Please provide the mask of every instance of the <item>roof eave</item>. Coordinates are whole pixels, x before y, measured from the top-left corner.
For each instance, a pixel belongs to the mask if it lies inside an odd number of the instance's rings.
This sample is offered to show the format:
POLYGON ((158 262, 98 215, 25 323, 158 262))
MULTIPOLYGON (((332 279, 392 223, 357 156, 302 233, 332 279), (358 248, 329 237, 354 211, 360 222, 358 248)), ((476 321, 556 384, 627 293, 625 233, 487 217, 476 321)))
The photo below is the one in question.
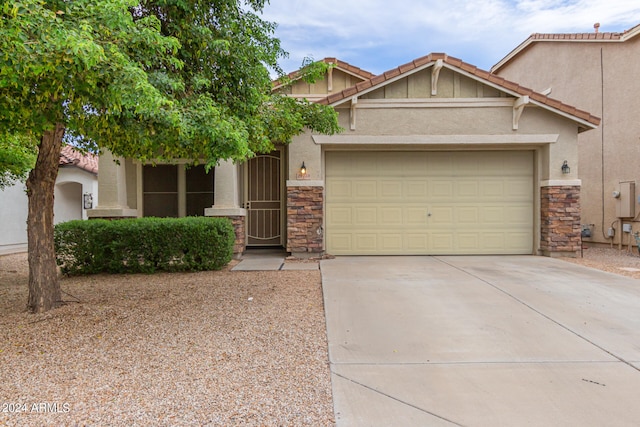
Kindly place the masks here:
POLYGON ((589 130, 595 129, 599 126, 601 119, 597 117, 589 115, 589 120, 580 118, 580 117, 558 109, 540 102, 530 99, 530 102, 534 105, 547 110, 564 117, 578 124, 579 133, 589 130))
POLYGON ((493 74, 508 63, 535 42, 556 42, 589 43, 619 43, 627 41, 635 37, 640 34, 640 24, 639 24, 621 33, 572 33, 556 35, 550 34, 535 33, 530 36, 523 42, 510 52, 490 69, 493 74))
POLYGON ((412 62, 390 70, 371 79, 317 101, 319 104, 328 105, 335 107, 352 102, 354 98, 358 98, 368 93, 430 67, 442 60, 441 65, 455 72, 494 88, 516 98, 528 96, 532 104, 576 122, 579 126, 583 126, 584 130, 596 129, 601 120, 587 112, 553 99, 491 73, 477 68, 458 59, 443 54, 435 53, 418 59, 412 62))
POLYGON ((640 34, 640 24, 639 24, 626 31, 622 34, 621 39, 624 41, 628 40, 640 34))
MULTIPOLYGON (((377 84, 372 84, 367 88, 352 95, 354 96, 360 97, 366 94, 376 90, 383 86, 390 84, 398 80, 400 80, 411 74, 421 71, 434 65, 437 60, 433 60, 429 62, 413 69, 409 72, 405 73, 401 73, 387 80, 385 80, 377 84)), ((327 105, 335 107, 346 103, 351 102, 352 96, 350 95, 332 103, 330 101, 327 105)), ((360 86, 358 85, 365 86, 372 80, 368 80, 357 84, 355 87, 360 86)), ((327 97, 327 99, 331 97, 327 97)))
POLYGON ((523 51, 530 45, 532 44, 533 40, 533 36, 531 36, 523 42, 510 52, 502 59, 496 64, 491 67, 490 72, 495 74, 497 70, 498 70, 509 62, 523 51))
MULTIPOLYGON (((332 64, 336 67, 334 68, 364 81, 376 76, 372 73, 335 58, 325 58, 317 62, 324 62, 328 64, 332 64)), ((300 69, 288 74, 288 77, 293 81, 298 81, 301 77, 299 73, 300 69)), ((280 79, 273 80, 272 90, 276 90, 285 86, 285 84, 279 83, 280 79)))

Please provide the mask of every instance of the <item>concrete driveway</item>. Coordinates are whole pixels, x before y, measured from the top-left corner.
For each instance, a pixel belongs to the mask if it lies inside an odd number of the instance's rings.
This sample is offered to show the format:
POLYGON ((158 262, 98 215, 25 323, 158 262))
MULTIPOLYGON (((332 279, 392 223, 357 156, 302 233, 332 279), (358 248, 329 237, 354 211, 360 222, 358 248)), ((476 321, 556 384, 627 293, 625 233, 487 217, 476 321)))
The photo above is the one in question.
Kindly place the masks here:
POLYGON ((635 426, 640 425, 640 281, 579 266, 551 258, 527 256, 481 256, 439 257, 341 257, 321 262, 336 421, 339 426, 635 426))

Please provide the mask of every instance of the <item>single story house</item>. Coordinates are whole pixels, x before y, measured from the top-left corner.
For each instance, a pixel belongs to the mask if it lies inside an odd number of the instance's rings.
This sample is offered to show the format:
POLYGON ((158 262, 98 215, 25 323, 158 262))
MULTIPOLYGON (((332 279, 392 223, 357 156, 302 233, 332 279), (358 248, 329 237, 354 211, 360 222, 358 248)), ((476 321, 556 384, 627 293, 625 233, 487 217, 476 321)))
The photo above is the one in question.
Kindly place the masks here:
POLYGON ((290 88, 273 87, 335 108, 344 132, 330 136, 307 132, 295 138, 292 143, 239 164, 224 161, 208 175, 196 168, 184 168, 180 163, 155 167, 123 158, 118 166, 108 154, 100 157, 100 204, 88 214, 93 217, 208 215, 230 217, 236 228, 236 254, 240 254, 248 247, 281 247, 300 257, 326 253, 336 255, 439 254, 538 254, 550 256, 575 256, 580 249, 580 181, 578 177, 578 134, 598 127, 600 118, 442 53, 433 53, 376 76, 331 57, 324 60, 332 65, 323 80, 312 85, 297 80, 290 88))
POLYGON ((583 237, 585 242, 604 244, 616 243, 620 245, 635 242, 630 234, 640 230, 640 201, 636 187, 640 181, 640 104, 638 100, 640 96, 640 24, 624 32, 599 32, 600 25, 596 24, 593 32, 562 34, 533 34, 491 68, 493 72, 507 79, 516 81, 598 115, 603 121, 597 130, 578 134, 578 163, 577 176, 582 182, 581 201, 583 237))
MULTIPOLYGON (((98 157, 92 154, 84 154, 67 145, 61 149, 59 164, 59 170, 56 182, 54 197, 54 222, 58 223, 76 219, 88 219, 86 211, 98 203, 98 157)), ((11 248, 24 247, 27 243, 27 236, 26 223, 28 212, 28 202, 25 183, 17 183, 0 191, 1 202, 0 207, 0 226, 2 231, 0 235, 0 250, 11 250, 11 248)))

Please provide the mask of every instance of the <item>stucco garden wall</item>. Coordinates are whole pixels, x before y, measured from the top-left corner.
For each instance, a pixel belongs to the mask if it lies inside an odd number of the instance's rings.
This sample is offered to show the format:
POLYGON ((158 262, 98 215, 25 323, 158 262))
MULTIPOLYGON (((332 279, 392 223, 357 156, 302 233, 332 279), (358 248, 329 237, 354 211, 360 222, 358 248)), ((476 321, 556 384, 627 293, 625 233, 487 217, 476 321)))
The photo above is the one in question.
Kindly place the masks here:
POLYGON ((0 250, 3 246, 16 245, 23 245, 27 243, 26 221, 28 213, 28 201, 26 193, 26 185, 23 183, 16 183, 0 191, 0 198, 2 201, 0 204, 0 250))

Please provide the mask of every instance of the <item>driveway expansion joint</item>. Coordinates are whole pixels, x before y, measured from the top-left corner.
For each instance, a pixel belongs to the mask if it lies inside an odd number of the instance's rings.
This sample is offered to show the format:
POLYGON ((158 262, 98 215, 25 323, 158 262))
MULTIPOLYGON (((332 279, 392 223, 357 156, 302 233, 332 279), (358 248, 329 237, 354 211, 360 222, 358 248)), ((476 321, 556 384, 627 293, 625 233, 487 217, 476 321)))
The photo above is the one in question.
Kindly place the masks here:
POLYGON ((548 315, 535 308, 529 304, 493 283, 468 271, 465 269, 449 263, 437 256, 433 256, 434 259, 476 279, 481 282, 490 286, 509 297, 541 316, 595 347, 604 352, 637 371, 640 372, 640 367, 633 365, 633 362, 628 361, 589 339, 562 323, 554 319, 548 315))
POLYGON ((400 399, 396 397, 386 393, 380 390, 367 385, 353 379, 345 376, 341 374, 335 373, 332 369, 331 374, 350 382, 364 388, 368 390, 386 397, 395 401, 399 403, 410 407, 424 413, 442 420, 450 423, 455 426, 464 427, 464 425, 456 422, 447 418, 425 409, 400 399))

